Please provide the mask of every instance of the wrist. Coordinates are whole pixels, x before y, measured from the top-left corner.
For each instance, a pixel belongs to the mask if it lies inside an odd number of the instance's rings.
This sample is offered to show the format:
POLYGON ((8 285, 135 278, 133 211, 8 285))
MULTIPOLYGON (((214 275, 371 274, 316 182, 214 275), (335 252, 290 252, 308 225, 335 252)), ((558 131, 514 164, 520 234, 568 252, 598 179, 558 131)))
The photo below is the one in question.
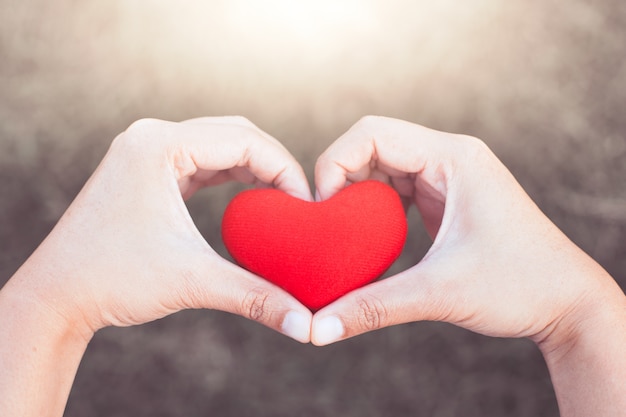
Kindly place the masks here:
POLYGON ((47 298, 42 291, 34 290, 30 287, 36 286, 36 283, 26 282, 20 270, 0 290, 0 311, 10 311, 11 315, 0 315, 1 317, 35 325, 34 330, 69 341, 73 341, 88 344, 95 333, 81 314, 72 314, 69 307, 57 306, 66 302, 64 298, 52 293, 47 298))
POLYGON ((42 319, 42 325, 53 327, 58 331, 71 333, 88 342, 98 329, 88 302, 89 292, 80 287, 84 281, 78 273, 82 269, 88 271, 81 267, 80 259, 76 260, 71 254, 72 248, 67 244, 63 244, 63 236, 58 236, 55 228, 36 250, 18 270, 1 290, 7 299, 13 300, 15 304, 26 309, 23 314, 40 315, 42 319))
POLYGON ((626 297, 618 285, 607 273, 603 271, 596 275, 597 279, 595 287, 589 289, 575 301, 543 331, 531 338, 538 346, 544 357, 557 361, 583 345, 588 341, 595 340, 602 335, 617 334, 619 329, 626 330, 626 297))
POLYGON ((0 416, 17 416, 62 415, 79 363, 93 333, 85 332, 82 327, 76 326, 31 293, 23 290, 20 272, 0 291, 0 416))
POLYGON ((602 277, 594 290, 589 292, 542 334, 535 338, 549 368, 562 417, 595 415, 600 417, 618 415, 626 408, 626 355, 626 297, 612 278, 603 272, 602 277))

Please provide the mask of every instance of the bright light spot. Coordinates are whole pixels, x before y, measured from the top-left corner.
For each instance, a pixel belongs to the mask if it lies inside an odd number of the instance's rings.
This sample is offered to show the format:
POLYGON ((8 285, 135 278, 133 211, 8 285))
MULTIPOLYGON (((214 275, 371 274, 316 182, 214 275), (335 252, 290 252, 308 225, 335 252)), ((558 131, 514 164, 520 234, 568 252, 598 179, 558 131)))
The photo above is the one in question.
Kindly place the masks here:
POLYGON ((314 106, 325 109, 330 97, 341 97, 341 111, 349 111, 351 103, 376 102, 389 94, 409 94, 408 86, 415 80, 435 78, 464 82, 464 70, 480 68, 483 57, 474 53, 474 47, 481 42, 490 42, 495 26, 500 24, 498 3, 493 0, 479 0, 472 2, 449 0, 190 0, 181 3, 168 0, 151 0, 149 9, 141 0, 119 0, 119 47, 116 54, 125 53, 129 58, 120 62, 135 61, 145 66, 147 72, 169 87, 190 86, 247 103, 254 97, 273 109, 284 101, 287 109, 296 108, 287 101, 291 97, 295 102, 310 103, 316 99, 314 106))
POLYGON ((244 0, 232 0, 225 5, 224 14, 232 30, 245 34, 253 35, 258 42, 279 40, 285 43, 297 43, 301 47, 331 47, 338 42, 342 43, 362 34, 375 26, 375 15, 366 2, 353 0, 336 1, 330 0, 305 1, 285 0, 268 0, 264 1, 244 0))

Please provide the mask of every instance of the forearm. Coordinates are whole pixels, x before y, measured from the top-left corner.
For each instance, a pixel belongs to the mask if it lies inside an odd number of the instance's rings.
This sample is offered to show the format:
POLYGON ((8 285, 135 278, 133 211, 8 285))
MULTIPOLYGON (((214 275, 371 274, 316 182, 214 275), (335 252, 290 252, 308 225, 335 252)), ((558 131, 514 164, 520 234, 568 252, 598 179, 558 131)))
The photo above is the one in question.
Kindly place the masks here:
POLYGON ((90 335, 80 331, 52 309, 22 289, 24 274, 29 274, 34 272, 22 270, 18 272, 0 292, 0 415, 5 417, 52 416, 62 416, 71 387, 80 361, 88 343, 90 335))
POLYGON ((605 296, 593 297, 598 302, 578 310, 582 315, 575 319, 576 325, 561 323, 560 335, 556 334, 551 336, 559 339, 566 338, 566 342, 555 344, 549 338, 540 344, 550 372, 562 417, 588 416, 607 417, 626 416, 626 297, 612 280, 605 284, 605 296))

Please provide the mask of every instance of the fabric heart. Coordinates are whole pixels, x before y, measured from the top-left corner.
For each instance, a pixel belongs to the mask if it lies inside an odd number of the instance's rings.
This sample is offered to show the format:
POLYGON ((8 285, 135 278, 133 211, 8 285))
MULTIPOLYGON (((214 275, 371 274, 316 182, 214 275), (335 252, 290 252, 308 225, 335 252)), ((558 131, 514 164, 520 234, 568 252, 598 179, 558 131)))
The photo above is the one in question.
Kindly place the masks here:
POLYGON ((222 237, 228 251, 238 264, 283 288, 310 309, 316 311, 347 293, 371 282, 383 274, 401 253, 407 234, 407 221, 401 200, 394 189, 379 181, 369 180, 350 185, 329 199, 322 202, 306 202, 275 189, 259 189, 243 191, 234 198, 227 207, 222 220, 222 237))

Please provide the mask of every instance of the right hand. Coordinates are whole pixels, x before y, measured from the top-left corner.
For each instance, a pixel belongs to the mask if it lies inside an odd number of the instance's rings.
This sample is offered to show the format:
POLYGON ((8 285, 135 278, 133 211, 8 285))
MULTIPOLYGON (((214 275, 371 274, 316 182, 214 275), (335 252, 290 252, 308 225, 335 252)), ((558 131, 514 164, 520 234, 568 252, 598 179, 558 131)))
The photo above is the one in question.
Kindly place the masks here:
POLYGON ((361 120, 327 149, 317 162, 316 179, 318 198, 325 201, 349 183, 374 178, 386 180, 405 198, 416 204, 428 232, 435 241, 422 261, 408 270, 350 293, 315 314, 311 337, 314 344, 323 345, 387 326, 421 320, 445 321, 485 335, 504 337, 530 337, 538 343, 546 342, 555 347, 561 345, 591 310, 612 300, 623 303, 623 294, 609 275, 569 240, 537 207, 509 172, 482 141, 475 138, 436 131, 404 121, 370 116, 361 120))

